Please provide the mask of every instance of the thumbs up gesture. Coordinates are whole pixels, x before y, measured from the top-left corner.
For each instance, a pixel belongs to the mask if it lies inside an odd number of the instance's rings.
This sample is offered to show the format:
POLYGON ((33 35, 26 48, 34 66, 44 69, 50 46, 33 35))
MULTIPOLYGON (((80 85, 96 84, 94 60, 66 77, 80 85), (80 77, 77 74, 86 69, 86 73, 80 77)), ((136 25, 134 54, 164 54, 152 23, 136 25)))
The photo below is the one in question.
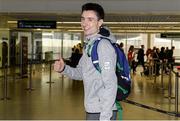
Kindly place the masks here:
POLYGON ((57 72, 62 72, 65 66, 65 64, 62 58, 60 56, 59 60, 55 61, 54 66, 54 70, 57 72))

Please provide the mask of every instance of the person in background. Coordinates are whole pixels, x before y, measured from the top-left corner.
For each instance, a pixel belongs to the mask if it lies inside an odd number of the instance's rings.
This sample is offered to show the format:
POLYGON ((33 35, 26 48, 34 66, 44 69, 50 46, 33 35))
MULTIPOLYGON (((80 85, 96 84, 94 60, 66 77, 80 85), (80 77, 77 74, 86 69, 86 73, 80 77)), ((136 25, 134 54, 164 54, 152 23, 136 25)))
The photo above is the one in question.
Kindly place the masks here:
POLYGON ((133 75, 134 74, 136 73, 136 69, 135 66, 136 68, 135 61, 135 56, 134 47, 132 44, 129 48, 128 53, 128 61, 130 66, 133 71, 133 75))
POLYGON ((160 51, 159 48, 153 48, 153 54, 152 58, 153 56, 154 65, 153 69, 155 69, 153 71, 156 76, 159 76, 160 74, 159 70, 160 72, 160 62, 159 55, 160 51))
POLYGON ((124 52, 124 48, 123 50, 124 44, 121 42, 119 45, 120 49, 124 52))
POLYGON ((160 54, 159 52, 159 57, 161 64, 160 64, 162 67, 163 71, 165 71, 165 67, 166 59, 167 58, 166 55, 165 51, 165 47, 161 47, 160 54))
POLYGON ((167 58, 168 64, 172 65, 170 66, 172 70, 175 62, 175 57, 174 59, 173 55, 175 48, 173 45, 170 50, 169 50, 167 54, 167 58))
POLYGON ((78 48, 75 48, 75 52, 73 52, 70 58, 70 66, 72 67, 76 67, 77 66, 80 59, 82 55, 82 53, 81 55, 78 48))
POLYGON ((146 51, 146 55, 147 59, 150 53, 151 54, 152 51, 151 48, 148 48, 146 51))
POLYGON ((81 26, 85 36, 85 44, 83 48, 83 54, 76 68, 73 68, 65 64, 62 58, 60 58, 58 62, 57 60, 54 64, 54 69, 55 71, 66 75, 73 79, 79 80, 83 80, 84 88, 84 102, 86 114, 86 120, 116 120, 117 114, 117 108, 115 103, 117 92, 117 79, 115 71, 116 63, 116 54, 114 49, 110 42, 104 38, 99 42, 97 50, 99 58, 99 64, 101 68, 101 73, 100 73, 96 70, 88 53, 90 48, 91 47, 92 47, 94 42, 100 37, 105 37, 111 40, 113 44, 117 42, 115 38, 110 31, 102 28, 103 23, 104 19, 104 12, 103 7, 96 3, 87 3, 82 6, 81 19, 81 26), (100 31, 103 30, 104 32, 100 31))
POLYGON ((143 66, 143 72, 145 70, 144 59, 144 54, 145 56, 144 51, 144 45, 141 45, 141 47, 138 51, 137 55, 137 59, 138 61, 136 67, 140 64, 143 66))

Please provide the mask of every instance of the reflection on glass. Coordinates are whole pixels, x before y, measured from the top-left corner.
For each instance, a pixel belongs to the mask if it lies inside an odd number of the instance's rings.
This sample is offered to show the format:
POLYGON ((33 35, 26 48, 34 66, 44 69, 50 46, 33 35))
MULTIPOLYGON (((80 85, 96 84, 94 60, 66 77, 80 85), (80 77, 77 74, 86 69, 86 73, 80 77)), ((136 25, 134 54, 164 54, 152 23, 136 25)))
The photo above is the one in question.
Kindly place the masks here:
POLYGON ((140 45, 144 44, 145 45, 145 49, 146 49, 147 39, 147 34, 133 33, 119 33, 115 34, 116 39, 117 37, 117 42, 118 44, 122 42, 124 43, 124 50, 127 55, 128 48, 132 45, 134 45, 135 48, 139 48, 140 46, 140 45))
MULTIPOLYGON (((43 32, 42 35, 42 52, 44 53, 49 51, 53 51, 53 59, 58 59, 60 55, 61 51, 61 46, 63 50, 63 58, 69 58, 71 55, 71 48, 75 45, 79 43, 81 43, 81 33, 70 33, 62 32, 64 33, 60 32, 43 32)), ((45 59, 45 55, 43 53, 43 59, 45 59)))

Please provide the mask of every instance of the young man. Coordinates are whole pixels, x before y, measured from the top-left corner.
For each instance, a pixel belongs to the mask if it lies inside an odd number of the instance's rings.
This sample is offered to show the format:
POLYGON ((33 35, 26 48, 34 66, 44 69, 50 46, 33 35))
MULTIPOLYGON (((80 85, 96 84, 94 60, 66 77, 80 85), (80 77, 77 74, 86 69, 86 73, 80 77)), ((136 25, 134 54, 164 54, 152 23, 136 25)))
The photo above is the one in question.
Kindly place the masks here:
POLYGON ((89 57, 88 55, 90 47, 93 46, 94 40, 95 42, 98 38, 106 35, 106 38, 108 38, 113 41, 111 42, 116 42, 116 41, 109 31, 100 31, 100 29, 103 23, 104 15, 104 11, 102 7, 98 4, 94 3, 87 3, 82 6, 81 21, 81 26, 84 32, 85 38, 85 43, 86 43, 83 49, 83 54, 76 68, 73 68, 65 64, 62 58, 55 62, 54 66, 54 70, 61 73, 65 74, 70 77, 70 78, 79 80, 83 80, 84 86, 84 102, 86 113, 86 119, 89 120, 116 120, 116 117, 117 111, 115 102, 117 90, 117 78, 115 73, 116 61, 116 55, 115 51, 113 47, 109 41, 105 39, 103 39, 99 42, 97 50, 99 58, 99 64, 101 69, 101 73, 98 72, 93 65, 90 55, 89 57))

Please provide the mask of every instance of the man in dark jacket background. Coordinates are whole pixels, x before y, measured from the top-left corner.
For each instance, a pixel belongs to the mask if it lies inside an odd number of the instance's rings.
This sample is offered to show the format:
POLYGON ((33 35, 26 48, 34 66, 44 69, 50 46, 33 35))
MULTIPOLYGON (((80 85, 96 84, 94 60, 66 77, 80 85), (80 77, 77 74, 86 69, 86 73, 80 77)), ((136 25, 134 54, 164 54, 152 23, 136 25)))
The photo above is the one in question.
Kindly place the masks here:
POLYGON ((141 45, 141 47, 138 51, 137 59, 138 61, 136 67, 140 64, 143 66, 143 72, 145 70, 144 59, 144 54, 145 56, 144 51, 144 45, 141 45))

